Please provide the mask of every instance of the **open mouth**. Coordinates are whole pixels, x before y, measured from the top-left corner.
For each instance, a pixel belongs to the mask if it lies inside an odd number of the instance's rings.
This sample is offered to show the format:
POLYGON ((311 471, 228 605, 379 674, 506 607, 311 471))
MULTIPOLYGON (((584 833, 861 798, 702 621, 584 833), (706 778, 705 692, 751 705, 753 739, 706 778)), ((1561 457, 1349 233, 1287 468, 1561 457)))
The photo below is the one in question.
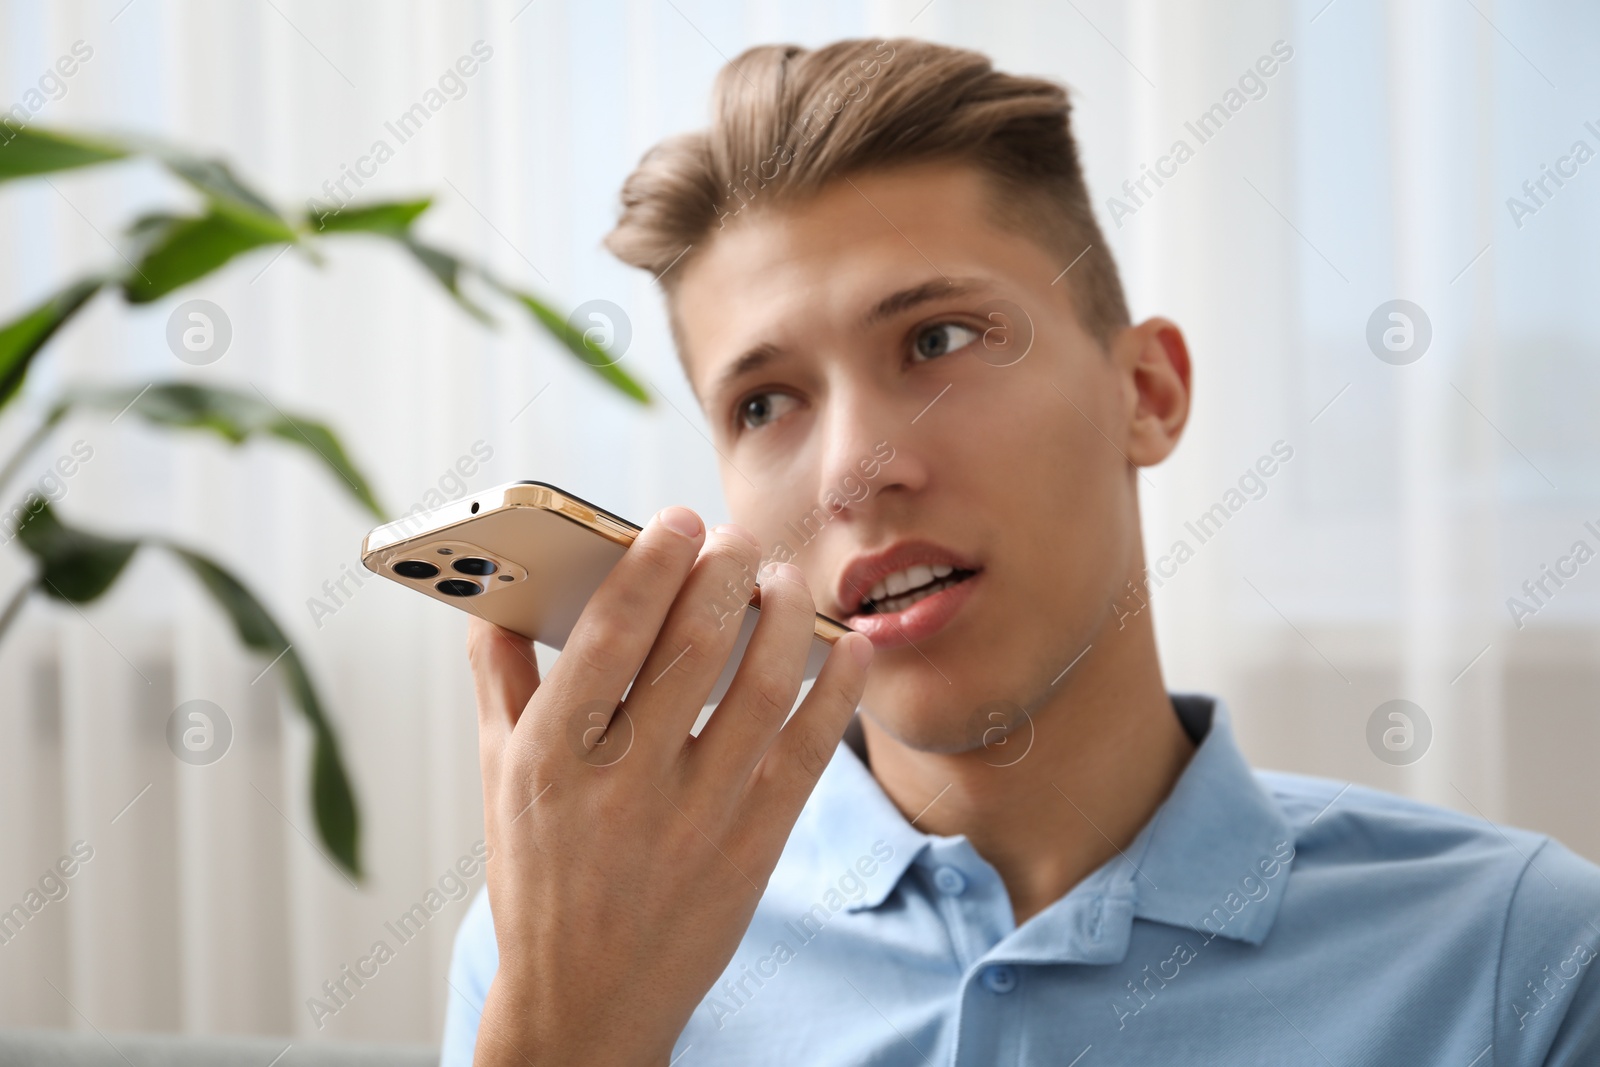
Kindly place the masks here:
POLYGON ((963 582, 975 575, 976 571, 943 564, 925 565, 919 564, 890 574, 873 586, 862 599, 856 611, 857 615, 888 615, 905 611, 918 602, 963 582))
POLYGON ((931 639, 954 621, 984 583, 985 564, 974 556, 964 555, 934 542, 907 539, 876 552, 859 556, 848 564, 841 575, 835 601, 842 621, 869 638, 880 651, 931 639))

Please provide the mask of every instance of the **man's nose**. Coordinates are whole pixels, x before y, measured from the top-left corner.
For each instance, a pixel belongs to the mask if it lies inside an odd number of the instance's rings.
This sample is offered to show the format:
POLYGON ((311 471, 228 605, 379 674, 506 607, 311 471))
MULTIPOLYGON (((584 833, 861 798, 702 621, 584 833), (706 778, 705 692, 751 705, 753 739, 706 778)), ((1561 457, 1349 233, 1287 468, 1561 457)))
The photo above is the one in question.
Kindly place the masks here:
POLYGON ((927 461, 920 428, 896 404, 867 397, 854 397, 834 405, 826 438, 828 444, 823 463, 823 493, 831 489, 849 502, 847 510, 867 511, 874 507, 875 499, 886 493, 914 492, 926 486, 931 468, 927 461))

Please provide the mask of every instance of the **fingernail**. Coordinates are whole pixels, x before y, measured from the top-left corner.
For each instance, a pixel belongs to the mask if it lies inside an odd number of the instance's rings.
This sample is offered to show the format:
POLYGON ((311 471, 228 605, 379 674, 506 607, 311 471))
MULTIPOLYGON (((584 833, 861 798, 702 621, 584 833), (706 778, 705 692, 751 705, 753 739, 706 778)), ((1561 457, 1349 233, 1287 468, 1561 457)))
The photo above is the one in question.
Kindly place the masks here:
POLYGON ((853 633, 842 639, 849 643, 848 650, 854 658, 860 668, 864 668, 871 662, 875 649, 870 639, 859 633, 853 633))
POLYGON ((679 506, 671 506, 660 511, 657 517, 662 524, 688 538, 695 538, 699 536, 703 528, 700 518, 690 509, 679 506))
POLYGON ((734 536, 742 538, 755 547, 760 548, 760 543, 754 534, 740 524, 720 524, 713 528, 713 532, 727 536, 734 536))

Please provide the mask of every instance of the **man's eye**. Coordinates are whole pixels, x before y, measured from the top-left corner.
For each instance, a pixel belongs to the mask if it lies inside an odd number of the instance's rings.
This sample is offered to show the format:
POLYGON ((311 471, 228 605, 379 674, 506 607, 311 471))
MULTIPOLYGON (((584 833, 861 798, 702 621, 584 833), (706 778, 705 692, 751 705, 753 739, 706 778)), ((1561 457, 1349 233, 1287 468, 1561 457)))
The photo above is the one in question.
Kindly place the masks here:
POLYGON ((914 358, 918 360, 927 360, 939 357, 963 348, 978 338, 978 334, 975 330, 953 323, 941 323, 927 327, 917 334, 914 343, 914 358))
POLYGON ((795 407, 797 402, 793 397, 783 393, 773 392, 765 392, 748 397, 740 403, 738 411, 739 422, 745 429, 756 429, 781 417, 795 407))

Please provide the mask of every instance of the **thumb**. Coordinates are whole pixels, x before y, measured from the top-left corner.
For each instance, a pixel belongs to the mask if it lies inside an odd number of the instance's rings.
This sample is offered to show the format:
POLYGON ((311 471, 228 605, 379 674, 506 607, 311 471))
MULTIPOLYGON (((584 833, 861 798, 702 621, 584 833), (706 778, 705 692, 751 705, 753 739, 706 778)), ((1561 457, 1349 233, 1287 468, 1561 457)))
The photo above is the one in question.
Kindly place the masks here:
POLYGON ((473 673, 480 732, 508 737, 540 683, 540 678, 532 641, 502 627, 476 617, 470 621, 467 639, 468 659, 473 673))

